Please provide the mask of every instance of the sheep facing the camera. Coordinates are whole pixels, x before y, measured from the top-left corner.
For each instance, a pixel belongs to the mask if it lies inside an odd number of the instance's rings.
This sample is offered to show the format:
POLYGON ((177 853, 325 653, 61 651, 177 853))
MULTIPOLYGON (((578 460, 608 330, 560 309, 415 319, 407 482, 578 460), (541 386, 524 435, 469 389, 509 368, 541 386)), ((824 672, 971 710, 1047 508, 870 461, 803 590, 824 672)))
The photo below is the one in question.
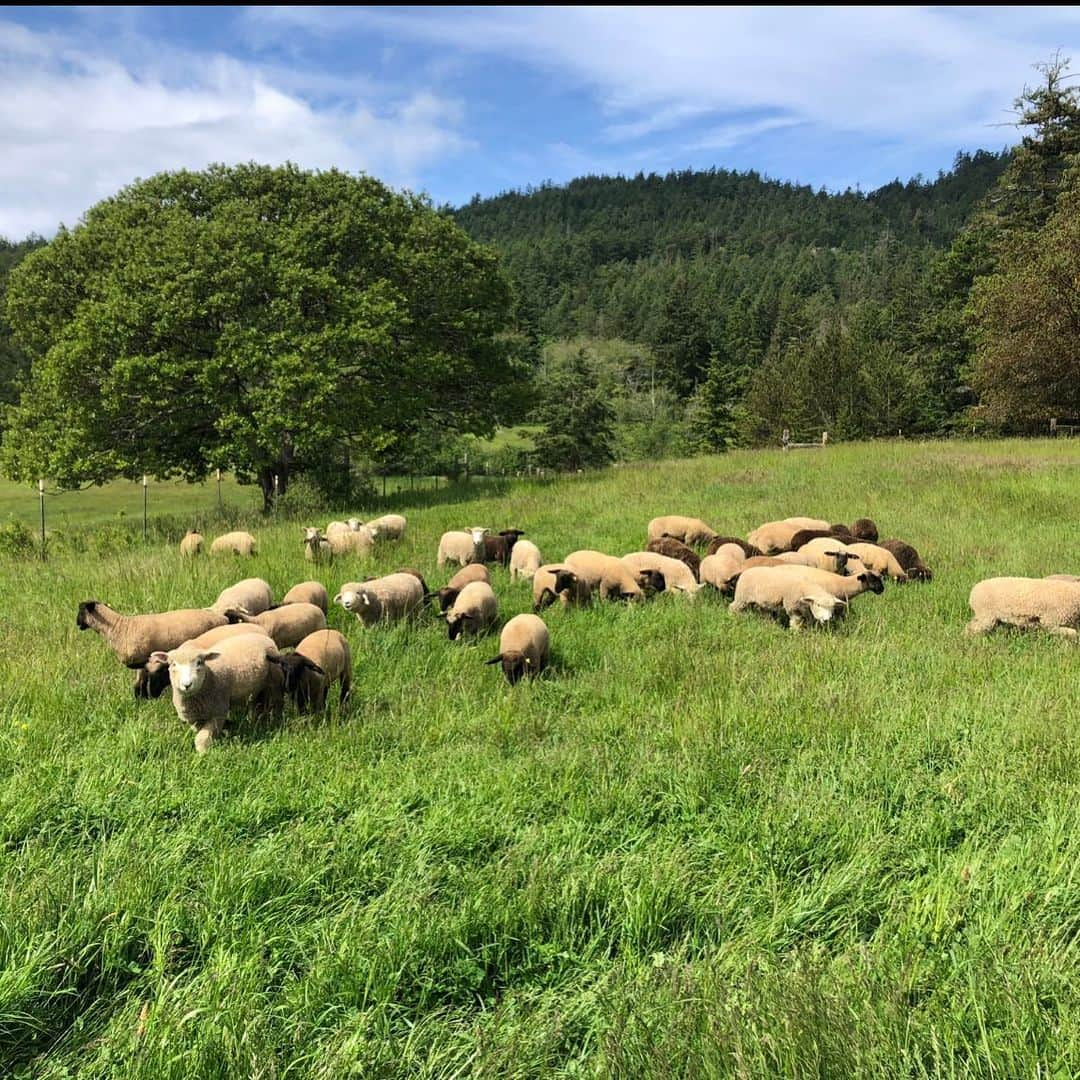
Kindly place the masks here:
POLYGON ((505 567, 509 567, 512 556, 512 552, 520 536, 524 534, 524 530, 514 529, 501 530, 495 537, 486 536, 484 540, 485 553, 484 561, 488 563, 497 563, 505 567))
POLYGON ((445 532, 440 539, 437 556, 437 566, 441 568, 448 563, 455 563, 463 566, 475 563, 483 563, 485 559, 485 537, 489 530, 481 527, 471 527, 467 529, 445 532))
POLYGON ((547 665, 550 652, 550 640, 548 630, 542 619, 533 614, 519 614, 508 621, 500 634, 500 654, 485 662, 490 666, 500 662, 507 681, 513 686, 524 676, 534 678, 540 675, 547 665))
MULTIPOLYGON (((135 699, 156 699, 170 687, 169 667, 167 661, 163 659, 154 660, 155 653, 149 658, 144 666, 138 670, 134 689, 135 699)), ((208 649, 227 639, 252 634, 261 635, 272 641, 262 628, 244 623, 220 625, 181 644, 204 649, 208 649)))
POLYGON ((323 563, 332 561, 334 552, 333 546, 328 538, 322 534, 321 530, 315 527, 304 527, 304 556, 305 560, 316 563, 323 563))
POLYGON ((413 573, 398 572, 363 582, 352 582, 343 584, 333 603, 339 604, 348 612, 353 613, 364 626, 369 627, 385 622, 398 621, 408 617, 423 606, 425 590, 420 579, 413 573))

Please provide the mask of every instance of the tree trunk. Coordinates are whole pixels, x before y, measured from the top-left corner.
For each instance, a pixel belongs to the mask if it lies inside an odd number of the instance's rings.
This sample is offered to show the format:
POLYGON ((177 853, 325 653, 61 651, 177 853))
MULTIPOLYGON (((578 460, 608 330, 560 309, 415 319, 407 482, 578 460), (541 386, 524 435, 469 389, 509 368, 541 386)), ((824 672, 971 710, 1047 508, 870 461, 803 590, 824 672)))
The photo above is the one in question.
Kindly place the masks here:
POLYGON ((264 501, 263 511, 268 514, 273 510, 275 495, 275 475, 277 479, 277 495, 284 495, 287 490, 289 478, 289 468, 287 464, 280 462, 279 463, 262 467, 259 471, 258 478, 264 501))

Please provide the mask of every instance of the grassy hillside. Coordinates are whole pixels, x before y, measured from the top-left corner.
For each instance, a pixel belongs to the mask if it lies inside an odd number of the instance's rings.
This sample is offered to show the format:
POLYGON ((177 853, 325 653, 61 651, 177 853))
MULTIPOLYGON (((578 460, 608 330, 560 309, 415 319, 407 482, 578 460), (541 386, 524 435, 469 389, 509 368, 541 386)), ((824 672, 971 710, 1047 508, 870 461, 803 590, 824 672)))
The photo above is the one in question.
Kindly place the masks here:
MULTIPOLYGON (((497 643, 451 644, 436 620, 367 633, 333 612, 355 648, 354 708, 319 722, 289 714, 278 730, 237 722, 234 735, 200 759, 168 700, 136 705, 125 673, 96 637, 75 630, 77 602, 94 596, 128 612, 207 603, 237 576, 264 575, 278 592, 309 575, 293 523, 262 529, 258 559, 182 565, 172 549, 130 547, 106 557, 0 563, 0 1076, 56 1078, 580 1076, 1071 1076, 1080 1072, 1080 816, 1077 720, 1080 650, 1051 636, 1003 634, 975 641, 961 637, 970 585, 984 576, 1079 571, 1080 443, 848 445, 812 453, 763 452, 623 468, 545 484, 510 483, 465 502, 436 502, 409 513, 408 539, 367 566, 337 565, 318 574, 332 590, 348 579, 409 564, 441 584, 433 559, 440 531, 477 522, 524 528, 549 558, 579 547, 636 550, 653 514, 685 511, 742 534, 762 520, 803 512, 846 521, 864 515, 919 546, 936 580, 858 599, 839 631, 793 635, 762 619, 732 616, 717 598, 549 613, 556 669, 538 683, 510 689, 484 661, 497 643)), ((495 586, 506 616, 529 608, 529 589, 496 570, 495 586)))

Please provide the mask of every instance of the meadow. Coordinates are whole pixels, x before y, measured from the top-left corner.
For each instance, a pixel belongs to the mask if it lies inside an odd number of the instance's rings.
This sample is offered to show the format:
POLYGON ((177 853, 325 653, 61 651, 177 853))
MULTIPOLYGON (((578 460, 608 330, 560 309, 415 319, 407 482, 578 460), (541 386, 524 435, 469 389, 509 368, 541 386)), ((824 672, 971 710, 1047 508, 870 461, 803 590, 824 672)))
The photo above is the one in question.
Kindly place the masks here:
MULTIPOLYGON (((1080 441, 848 444, 821 452, 737 451, 721 457, 636 465, 549 481, 510 481, 393 504, 409 516, 408 537, 363 566, 341 563, 315 570, 302 559, 299 522, 266 523, 256 559, 180 562, 174 545, 127 543, 106 554, 0 561, 0 1075, 37 1078, 642 1077, 1071 1077, 1080 1063, 1080 648, 1048 635, 1009 633, 964 639, 970 585, 987 576, 1080 572, 1080 441), (918 547, 936 578, 857 599, 841 628, 795 635, 760 617, 734 617, 716 596, 548 612, 555 666, 543 679, 510 688, 489 659, 498 637, 453 644, 436 618, 369 632, 332 608, 355 653, 354 702, 320 720, 288 712, 279 726, 237 720, 232 735, 201 758, 167 698, 142 704, 104 642, 74 626, 78 602, 94 597, 128 613, 205 604, 239 576, 265 576, 277 593, 313 575, 328 585, 412 565, 436 588, 435 550, 441 531, 473 524, 523 528, 548 559, 585 546, 620 554, 642 547, 649 518, 686 512, 742 536, 761 521, 801 513, 847 522, 864 515, 918 547)), ((530 609, 530 587, 492 571, 504 617, 530 609)))

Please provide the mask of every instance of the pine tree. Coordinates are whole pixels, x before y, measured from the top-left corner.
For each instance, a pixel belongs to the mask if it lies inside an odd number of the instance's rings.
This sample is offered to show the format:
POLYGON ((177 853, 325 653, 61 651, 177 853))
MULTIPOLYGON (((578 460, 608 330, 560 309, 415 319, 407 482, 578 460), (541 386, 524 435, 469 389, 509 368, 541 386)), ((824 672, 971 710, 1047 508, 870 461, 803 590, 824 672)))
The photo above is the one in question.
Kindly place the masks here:
POLYGON ((744 371, 738 369, 719 349, 711 351, 706 379, 699 387, 691 407, 691 428, 703 448, 714 453, 725 452, 737 442, 735 407, 743 392, 744 371))
POLYGON ((535 419, 545 427, 535 438, 537 461, 544 467, 563 470, 601 467, 614 461, 614 411, 601 388, 596 373, 589 362, 586 351, 583 347, 556 369, 546 372, 540 382, 542 403, 535 413, 535 419))

